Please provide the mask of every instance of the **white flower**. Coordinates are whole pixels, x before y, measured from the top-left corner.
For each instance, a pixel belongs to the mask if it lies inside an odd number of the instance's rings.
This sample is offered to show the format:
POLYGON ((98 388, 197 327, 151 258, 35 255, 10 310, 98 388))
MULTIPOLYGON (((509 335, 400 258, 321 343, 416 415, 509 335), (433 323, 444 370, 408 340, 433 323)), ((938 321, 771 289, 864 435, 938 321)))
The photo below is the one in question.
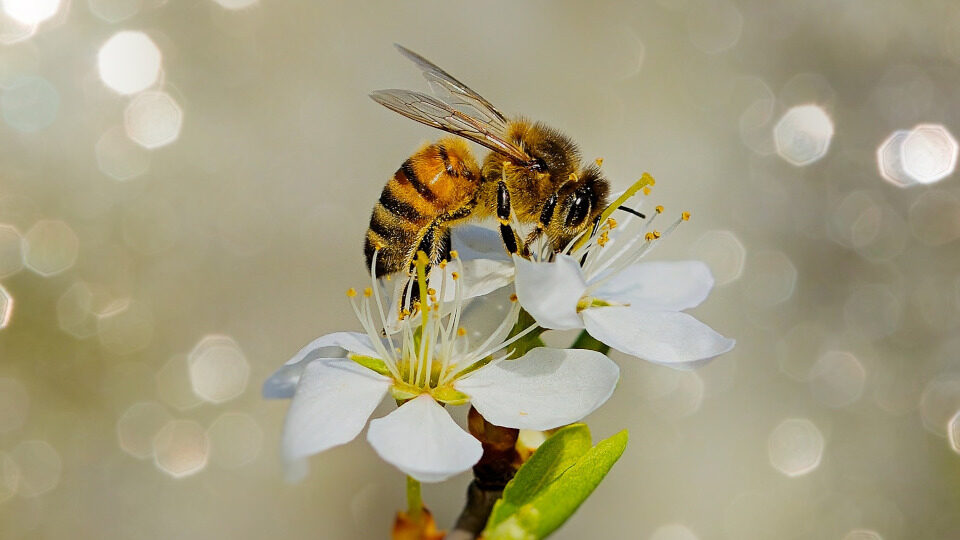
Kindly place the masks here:
MULTIPOLYGON (((700 261, 640 262, 656 245, 689 216, 685 213, 661 233, 653 227, 656 219, 663 210, 659 205, 649 217, 639 218, 630 214, 619 224, 606 214, 601 226, 588 237, 575 239, 563 254, 555 255, 545 241, 530 247, 531 259, 514 256, 515 274, 507 269, 502 245, 495 232, 473 227, 454 228, 453 244, 469 256, 466 264, 483 264, 496 270, 495 281, 502 285, 513 279, 520 304, 544 329, 586 329, 591 336, 619 351, 656 363, 678 368, 692 368, 732 349, 736 341, 724 337, 683 311, 699 305, 708 295, 714 284, 709 268, 700 261)), ((650 179, 642 180, 610 206, 617 208, 650 179)))
POLYGON ((352 303, 365 333, 341 332, 320 337, 299 352, 263 386, 267 397, 286 397, 295 380, 295 388, 283 432, 283 455, 292 462, 355 439, 381 401, 389 392, 401 405, 390 414, 370 421, 367 439, 383 459, 418 481, 437 482, 469 469, 482 455, 481 443, 457 425, 442 406, 470 403, 491 423, 505 427, 544 430, 578 421, 604 403, 612 394, 620 373, 616 365, 604 355, 593 351, 538 348, 515 360, 506 360, 505 348, 535 327, 508 338, 521 308, 515 303, 482 343, 471 345, 471 333, 463 326, 463 288, 450 271, 454 292, 452 302, 445 299, 447 280, 442 280, 440 295, 428 288, 422 274, 416 286, 421 287, 424 307, 400 322, 397 334, 381 335, 386 319, 382 300, 369 289, 352 303))

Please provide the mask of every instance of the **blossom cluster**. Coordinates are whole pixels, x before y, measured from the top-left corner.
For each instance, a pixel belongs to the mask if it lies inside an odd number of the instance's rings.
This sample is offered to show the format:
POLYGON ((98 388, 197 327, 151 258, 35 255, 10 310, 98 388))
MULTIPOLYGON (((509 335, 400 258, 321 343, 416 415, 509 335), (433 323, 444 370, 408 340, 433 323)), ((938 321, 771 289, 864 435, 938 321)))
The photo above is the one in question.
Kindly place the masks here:
POLYGON ((633 210, 619 223, 607 211, 591 233, 576 239, 560 254, 544 245, 529 246, 529 258, 507 255, 496 232, 476 225, 453 228, 451 259, 430 268, 422 255, 411 279, 376 280, 360 292, 350 289, 348 296, 363 332, 338 332, 322 336, 304 347, 263 384, 266 398, 292 398, 283 433, 283 456, 292 462, 354 440, 369 422, 366 438, 381 458, 420 482, 438 482, 470 469, 482 456, 481 443, 458 425, 445 408, 470 403, 489 423, 508 428, 548 430, 581 420, 606 402, 618 384, 619 368, 605 353, 584 348, 516 347, 542 331, 581 329, 598 342, 632 357, 680 369, 691 369, 733 348, 735 343, 683 311, 703 303, 714 284, 709 268, 699 261, 644 261, 651 250, 689 215, 685 213, 661 232, 655 225, 663 209, 658 206, 647 216, 633 210), (369 420, 387 394, 399 405, 384 417, 369 420), (399 308, 410 287, 419 287, 419 304, 412 310, 399 308))

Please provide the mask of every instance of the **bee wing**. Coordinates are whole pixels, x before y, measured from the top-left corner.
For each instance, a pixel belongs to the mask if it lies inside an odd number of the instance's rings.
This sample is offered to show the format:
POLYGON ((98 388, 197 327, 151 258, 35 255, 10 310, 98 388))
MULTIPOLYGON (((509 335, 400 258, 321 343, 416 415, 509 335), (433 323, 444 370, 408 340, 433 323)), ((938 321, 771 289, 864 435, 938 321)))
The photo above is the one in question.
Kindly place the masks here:
POLYGON ((505 130, 506 118, 491 103, 466 85, 452 76, 444 70, 418 54, 398 44, 394 44, 401 54, 415 63, 421 70, 424 77, 428 82, 436 96, 456 109, 474 118, 482 120, 491 125, 502 125, 501 131, 505 130))
POLYGON ((523 163, 529 162, 530 158, 520 147, 508 141, 505 132, 505 126, 499 122, 490 122, 475 118, 455 108, 451 105, 439 99, 419 92, 397 89, 374 91, 370 96, 373 100, 398 113, 421 123, 468 139, 499 153, 523 163))

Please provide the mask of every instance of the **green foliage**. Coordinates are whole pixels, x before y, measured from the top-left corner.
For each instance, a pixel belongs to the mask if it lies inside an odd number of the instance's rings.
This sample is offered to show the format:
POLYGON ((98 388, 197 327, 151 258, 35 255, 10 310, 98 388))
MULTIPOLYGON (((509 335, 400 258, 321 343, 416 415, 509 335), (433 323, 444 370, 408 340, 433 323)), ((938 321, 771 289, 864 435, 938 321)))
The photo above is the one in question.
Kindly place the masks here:
POLYGON ((546 538, 570 517, 599 484, 622 454, 627 444, 628 432, 624 430, 592 447, 589 429, 583 424, 575 424, 559 430, 545 442, 517 472, 516 476, 505 488, 503 498, 496 502, 483 535, 484 540, 535 540, 546 538))

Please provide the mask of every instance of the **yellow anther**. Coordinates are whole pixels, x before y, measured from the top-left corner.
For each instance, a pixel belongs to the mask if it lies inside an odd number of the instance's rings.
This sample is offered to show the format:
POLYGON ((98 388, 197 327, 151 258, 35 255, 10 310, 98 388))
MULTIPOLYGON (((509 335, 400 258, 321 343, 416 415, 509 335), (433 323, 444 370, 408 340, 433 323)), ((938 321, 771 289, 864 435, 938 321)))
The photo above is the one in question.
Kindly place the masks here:
POLYGON ((458 280, 460 276, 458 272, 455 271, 451 273, 451 276, 453 280, 458 280))
POLYGON ((595 162, 597 166, 597 167, 601 167, 603 162, 603 158, 596 158, 595 162))
POLYGON ((450 253, 449 252, 451 258, 455 259, 459 257, 458 252, 455 250, 451 250, 450 253))
POLYGON ((654 238, 658 239, 661 237, 661 233, 657 230, 654 230, 652 233, 654 237, 654 238))
POLYGON ((405 319, 410 315, 410 311, 408 309, 404 309, 400 311, 399 316, 401 320, 405 319))
POLYGON ((373 292, 372 288, 370 287, 366 287, 364 290, 364 296, 369 298, 370 297, 372 296, 373 292))
POLYGON ((428 288, 427 291, 430 296, 435 296, 436 294, 436 290, 433 288, 428 288))
POLYGON ((613 218, 612 217, 607 219, 607 224, 610 230, 611 229, 615 229, 617 225, 617 221, 613 218))
POLYGON ((465 328, 461 327, 457 329, 457 335, 461 337, 465 336, 467 332, 466 332, 465 328))
POLYGON ((645 177, 646 175, 649 179, 649 184, 650 186, 654 186, 656 181, 655 180, 654 178, 647 173, 645 173, 645 177))
POLYGON ((385 276, 385 279, 388 281, 392 281, 392 276, 389 274, 385 276))
POLYGON ((518 299, 517 295, 515 294, 511 294, 510 299, 511 302, 516 302, 518 299))
POLYGON ((645 195, 649 195, 651 191, 650 188, 651 187, 645 186, 643 189, 644 196, 645 195))
POLYGON ((346 295, 351 298, 355 297, 357 293, 357 292, 354 288, 350 287, 346 292, 346 295))
POLYGON ((685 211, 686 212, 682 212, 681 217, 682 220, 684 221, 688 221, 690 218, 690 213, 685 211))
POLYGON ((571 172, 568 177, 568 180, 573 181, 577 181, 578 179, 577 175, 575 173, 571 172))
POLYGON ((375 250, 381 250, 385 247, 383 243, 381 241, 377 240, 376 242, 375 240, 374 246, 375 250))
POLYGON ((605 245, 609 240, 608 234, 605 230, 600 236, 597 241, 600 247, 604 247, 605 245))
POLYGON ((647 241, 651 241, 655 239, 654 233, 650 232, 645 235, 645 240, 647 241))
POLYGON ((448 263, 449 262, 445 259, 444 259, 438 264, 439 268, 444 269, 445 269, 448 263))
POLYGON ((664 209, 665 208, 661 205, 657 205, 655 208, 656 213, 660 214, 663 213, 664 209))

